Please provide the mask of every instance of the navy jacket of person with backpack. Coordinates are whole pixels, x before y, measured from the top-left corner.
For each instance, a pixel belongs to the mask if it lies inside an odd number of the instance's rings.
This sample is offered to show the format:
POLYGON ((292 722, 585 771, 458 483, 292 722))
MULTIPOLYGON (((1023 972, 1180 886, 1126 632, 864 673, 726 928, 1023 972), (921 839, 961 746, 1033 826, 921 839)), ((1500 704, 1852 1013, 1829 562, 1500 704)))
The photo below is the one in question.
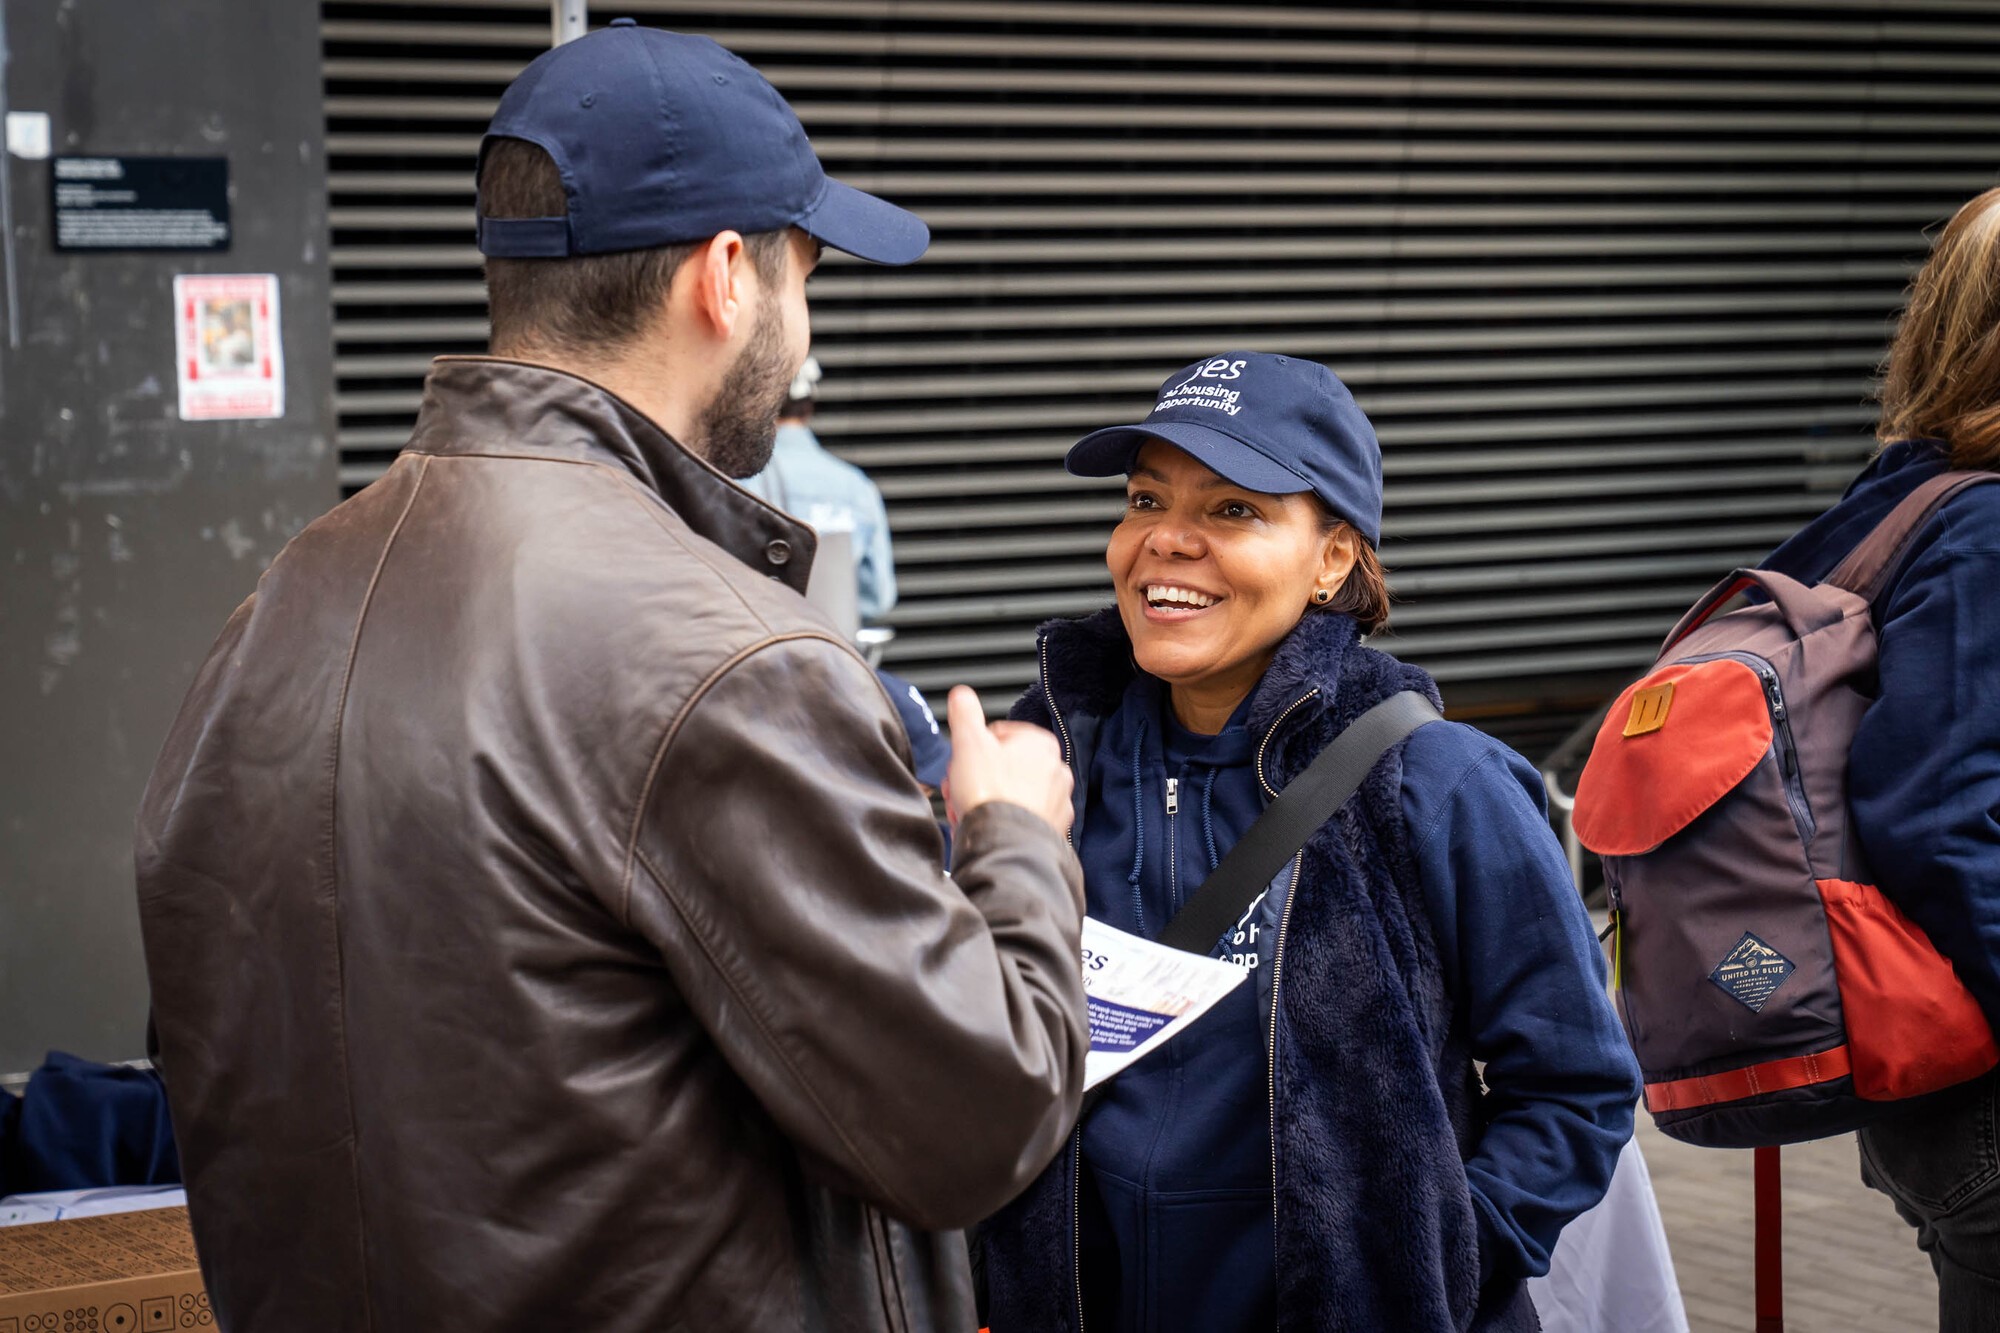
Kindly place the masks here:
MULTIPOLYGON (((1875 608, 1880 689, 1856 732, 1849 760, 1849 803, 1857 832, 1879 886, 1951 963, 1996 1030, 2000 1030, 2000 766, 2000 504, 2000 486, 1977 486, 1950 499, 1917 534, 1875 608)), ((1902 441, 1889 446, 1862 472, 1841 501, 1777 549, 1766 566, 1809 584, 1825 577, 1904 497, 1948 467, 1946 450, 1936 441, 1902 441)))
MULTIPOLYGON (((2000 690, 2000 483, 1959 490, 1917 529, 1873 607, 1879 684, 1851 742, 1848 773, 1851 823, 1879 886, 1951 964, 1993 1028, 2000 1029, 2000 690)), ((1884 366, 1877 435, 1886 445, 1838 503, 1777 550, 1768 565, 1801 580, 1822 579, 1895 504, 1944 470, 2000 473, 2000 189, 1989 189, 1962 206, 1937 235, 1931 255, 1914 278, 1884 366)), ((1864 1180, 1891 1196, 1938 1273, 1940 1333, 2000 1329, 2000 1161, 1994 1146, 2000 1115, 2000 1075, 1988 1074, 1860 1131, 1864 1180)))
MULTIPOLYGON (((1924 933, 1951 965, 1994 1029, 2000 1031, 2000 782, 2000 561, 2000 483, 1969 487, 1944 502, 1917 531, 1874 607, 1879 686, 1853 737, 1848 768, 1851 822, 1879 887, 1924 933)), ((1975 1333, 2000 1327, 2000 1160, 1995 1157, 1995 1126, 2000 1123, 2000 1075, 1990 1073, 1859 1131, 1863 1180, 1890 1196, 1938 1273, 1940 1333, 1975 1333)), ((1767 565, 1803 581, 1820 580, 1901 500, 1952 465, 1948 447, 1934 439, 1891 443, 1860 475, 1840 502, 1776 550, 1767 565)))
MULTIPOLYGON (((1176 1329, 1527 1329, 1537 1326, 1522 1281, 1544 1270, 1561 1226, 1600 1198, 1630 1128, 1638 1074, 1604 992, 1604 964, 1545 816, 1538 776, 1517 754, 1466 726, 1434 722, 1392 748, 1337 817, 1322 826, 1213 951, 1251 969, 1251 978, 1190 1028, 1115 1078, 1054 1164, 981 1232, 994 1333, 1176 1329)), ((1198 729, 1178 715, 1172 685, 1144 670, 1121 608, 1043 628, 1040 679, 1013 714, 1056 730, 1077 775, 1075 830, 1091 916, 1153 938, 1280 791, 1357 715, 1398 690, 1439 698, 1427 674, 1362 644, 1357 615, 1312 592, 1232 713, 1198 729)), ((1170 378, 1146 427, 1090 437, 1070 457, 1072 471, 1135 472, 1128 524, 1189 527, 1152 543, 1151 567, 1240 603, 1262 590, 1233 584, 1215 556, 1260 490, 1311 491, 1372 547, 1379 534, 1379 470, 1372 432, 1329 372, 1308 362, 1231 353, 1170 378), (1238 434, 1300 473, 1295 485, 1256 471, 1238 434), (1225 422, 1236 448, 1206 437, 1207 399, 1243 406, 1225 422), (1155 464, 1183 480, 1154 490, 1201 493, 1190 510, 1141 486, 1155 464), (1237 364, 1208 396, 1184 391, 1199 369, 1237 364)), ((1183 634, 1214 609, 1171 609, 1148 632, 1183 634)))

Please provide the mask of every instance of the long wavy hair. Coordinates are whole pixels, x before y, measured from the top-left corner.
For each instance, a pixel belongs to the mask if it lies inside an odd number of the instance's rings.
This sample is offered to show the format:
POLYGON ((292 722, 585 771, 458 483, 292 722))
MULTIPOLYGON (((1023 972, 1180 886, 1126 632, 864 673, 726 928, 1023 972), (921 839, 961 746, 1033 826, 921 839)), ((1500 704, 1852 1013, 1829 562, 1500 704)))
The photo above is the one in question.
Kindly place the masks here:
POLYGON ((1940 440, 1947 448, 1954 469, 2000 470, 2000 187, 1978 195, 1959 209, 1940 234, 1931 255, 1914 278, 1885 363, 1879 397, 1882 409, 1877 435, 1884 443, 1916 438, 1940 440))

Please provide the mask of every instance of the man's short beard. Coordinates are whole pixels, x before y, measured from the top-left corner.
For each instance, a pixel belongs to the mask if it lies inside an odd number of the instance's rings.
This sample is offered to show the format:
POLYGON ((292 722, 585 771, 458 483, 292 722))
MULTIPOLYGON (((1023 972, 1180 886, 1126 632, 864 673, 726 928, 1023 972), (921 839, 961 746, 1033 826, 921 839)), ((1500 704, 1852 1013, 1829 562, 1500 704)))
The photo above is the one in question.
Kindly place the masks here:
POLYGON ((773 453, 778 416, 786 402, 795 367, 790 366, 781 331, 782 317, 775 292, 768 289, 760 296, 750 337, 715 395, 698 419, 696 444, 710 464, 732 480, 751 477, 764 469, 773 453))

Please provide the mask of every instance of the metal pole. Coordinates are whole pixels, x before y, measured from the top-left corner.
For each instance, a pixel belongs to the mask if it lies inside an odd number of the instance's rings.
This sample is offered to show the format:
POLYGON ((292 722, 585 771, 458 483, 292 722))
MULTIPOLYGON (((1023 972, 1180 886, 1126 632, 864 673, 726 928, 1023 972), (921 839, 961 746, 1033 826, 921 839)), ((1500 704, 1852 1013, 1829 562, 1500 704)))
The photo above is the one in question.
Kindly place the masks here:
POLYGON ((1755 1333, 1784 1333, 1780 1185, 1780 1149, 1776 1146, 1761 1146, 1753 1149, 1754 1199, 1754 1300, 1756 1316, 1755 1333))
POLYGON ((558 46, 585 35, 587 28, 587 0, 552 0, 552 45, 558 46))
POLYGON ((1584 887, 1583 849, 1574 828, 1575 798, 1562 790, 1557 773, 1551 769, 1543 769, 1542 774, 1551 811, 1561 818, 1561 838, 1576 889, 1581 893, 1584 887))

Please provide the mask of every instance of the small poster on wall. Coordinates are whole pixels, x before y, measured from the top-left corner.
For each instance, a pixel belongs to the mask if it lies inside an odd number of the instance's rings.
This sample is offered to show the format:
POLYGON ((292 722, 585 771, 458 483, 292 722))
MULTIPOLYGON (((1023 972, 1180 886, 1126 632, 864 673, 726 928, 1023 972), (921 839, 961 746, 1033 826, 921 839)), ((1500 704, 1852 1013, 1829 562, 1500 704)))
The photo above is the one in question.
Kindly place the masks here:
POLYGON ((284 413, 284 376, 276 275, 252 275, 178 275, 174 280, 177 374, 181 420, 276 418, 284 413))

